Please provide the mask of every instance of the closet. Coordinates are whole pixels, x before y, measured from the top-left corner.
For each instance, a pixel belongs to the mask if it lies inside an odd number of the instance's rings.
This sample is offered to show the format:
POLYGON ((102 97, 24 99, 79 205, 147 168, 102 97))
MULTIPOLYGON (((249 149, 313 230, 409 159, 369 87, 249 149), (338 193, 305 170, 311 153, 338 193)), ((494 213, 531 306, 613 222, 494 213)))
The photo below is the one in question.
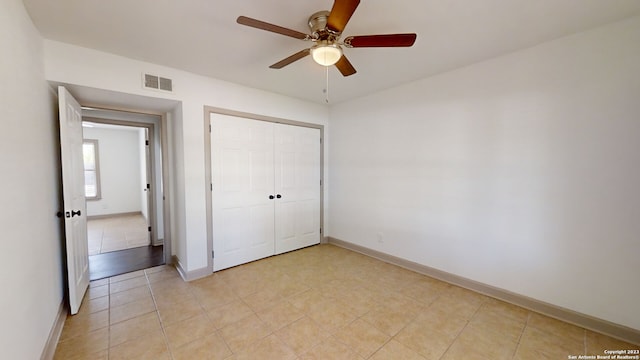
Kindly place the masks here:
POLYGON ((213 270, 216 271, 262 258, 320 243, 321 147, 320 129, 243 118, 219 114, 211 114, 212 218, 213 230, 213 270))

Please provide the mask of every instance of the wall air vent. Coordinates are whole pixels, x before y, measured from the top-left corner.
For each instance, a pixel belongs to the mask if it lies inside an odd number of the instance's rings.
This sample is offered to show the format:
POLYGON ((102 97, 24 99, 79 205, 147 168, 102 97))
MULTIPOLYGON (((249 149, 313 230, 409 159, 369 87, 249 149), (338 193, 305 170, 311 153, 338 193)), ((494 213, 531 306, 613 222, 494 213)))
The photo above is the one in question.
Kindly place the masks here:
POLYGON ((159 77, 159 88, 162 90, 168 91, 172 91, 172 80, 167 78, 159 77))
POLYGON ((173 88, 171 79, 158 76, 150 74, 143 74, 143 88, 150 89, 160 90, 165 91, 172 92, 173 88))

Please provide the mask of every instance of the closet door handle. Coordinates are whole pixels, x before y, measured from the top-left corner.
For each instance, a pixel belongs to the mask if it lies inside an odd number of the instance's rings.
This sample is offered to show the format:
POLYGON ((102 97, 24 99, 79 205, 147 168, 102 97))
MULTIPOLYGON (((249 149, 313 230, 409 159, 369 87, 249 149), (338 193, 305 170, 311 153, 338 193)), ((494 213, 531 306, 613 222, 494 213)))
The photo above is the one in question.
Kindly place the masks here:
POLYGON ((275 196, 279 199, 282 198, 282 195, 278 194, 275 196))
POLYGON ((274 199, 274 195, 269 195, 269 199, 274 199))

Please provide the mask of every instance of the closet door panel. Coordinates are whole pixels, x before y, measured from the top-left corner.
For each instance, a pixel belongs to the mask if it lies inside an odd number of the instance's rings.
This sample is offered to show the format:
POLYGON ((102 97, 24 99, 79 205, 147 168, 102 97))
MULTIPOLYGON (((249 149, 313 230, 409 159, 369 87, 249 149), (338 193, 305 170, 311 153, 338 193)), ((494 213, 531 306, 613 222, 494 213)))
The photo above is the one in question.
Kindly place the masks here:
POLYGON ((264 122, 216 114, 211 115, 212 134, 211 149, 213 225, 214 272, 219 270, 273 255, 274 251, 274 202, 269 197, 273 192, 274 183, 273 156, 273 124, 264 122))
POLYGON ((278 254, 320 243, 320 130, 316 129, 279 124, 274 127, 275 150, 274 154, 275 162, 275 193, 281 197, 275 199, 275 252, 278 254))
POLYGON ((319 203, 315 200, 305 200, 298 203, 298 208, 297 213, 300 214, 296 233, 303 238, 302 243, 315 243, 320 241, 319 236, 319 221, 315 218, 319 218, 319 203))

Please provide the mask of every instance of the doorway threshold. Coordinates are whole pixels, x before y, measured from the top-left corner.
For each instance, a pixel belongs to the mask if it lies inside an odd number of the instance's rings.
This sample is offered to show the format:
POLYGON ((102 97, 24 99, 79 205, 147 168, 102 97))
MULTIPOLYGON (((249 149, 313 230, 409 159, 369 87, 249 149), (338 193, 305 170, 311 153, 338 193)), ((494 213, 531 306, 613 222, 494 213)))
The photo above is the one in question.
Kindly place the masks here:
POLYGON ((118 275, 148 268, 164 264, 163 249, 163 245, 158 246, 145 246, 129 249, 116 251, 89 256, 89 275, 91 281, 118 275))

